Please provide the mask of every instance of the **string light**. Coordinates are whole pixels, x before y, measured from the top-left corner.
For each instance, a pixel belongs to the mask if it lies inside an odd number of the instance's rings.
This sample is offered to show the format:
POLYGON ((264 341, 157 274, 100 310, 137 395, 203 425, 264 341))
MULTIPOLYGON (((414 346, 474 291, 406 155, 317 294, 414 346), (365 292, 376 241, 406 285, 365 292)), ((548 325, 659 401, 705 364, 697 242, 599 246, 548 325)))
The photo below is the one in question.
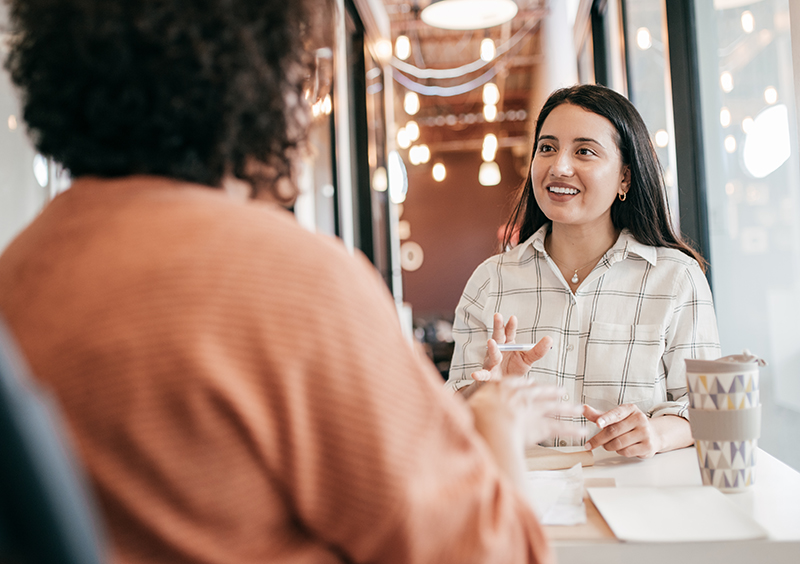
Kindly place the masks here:
POLYGON ((395 55, 398 59, 403 60, 408 59, 411 53, 411 46, 410 41, 408 37, 404 35, 397 36, 395 43, 395 55))
POLYGON ((734 87, 734 83, 733 78, 730 72, 726 71, 720 75, 720 84, 724 92, 728 93, 732 91, 734 87))
POLYGON ((432 172, 433 179, 437 182, 442 182, 446 177, 446 169, 444 163, 439 162, 433 165, 432 172))
POLYGON ((484 104, 489 105, 495 105, 499 102, 500 98, 499 90, 496 84, 490 82, 484 85, 482 95, 482 100, 484 104))
POLYGON ((485 136, 483 141, 481 154, 484 162, 494 161, 496 154, 498 146, 498 140, 495 135, 490 133, 485 136))
POLYGON ((480 48, 480 59, 484 61, 489 62, 493 60, 495 56, 496 52, 496 47, 494 41, 490 38, 485 38, 481 41, 480 48))
POLYGON ((411 120, 406 123, 404 128, 408 136, 411 141, 415 141, 419 139, 420 134, 420 130, 419 126, 416 121, 411 120))
POLYGON ((727 107, 723 107, 720 111, 720 124, 725 128, 729 126, 731 122, 731 114, 727 107))
POLYGON ((642 27, 637 30, 636 38, 638 47, 642 50, 648 50, 652 45, 652 40, 651 35, 649 31, 646 27, 642 27))
POLYGON ((409 115, 415 115, 419 111, 420 107, 420 99, 417 93, 413 92, 406 92, 404 99, 404 108, 405 112, 409 115))

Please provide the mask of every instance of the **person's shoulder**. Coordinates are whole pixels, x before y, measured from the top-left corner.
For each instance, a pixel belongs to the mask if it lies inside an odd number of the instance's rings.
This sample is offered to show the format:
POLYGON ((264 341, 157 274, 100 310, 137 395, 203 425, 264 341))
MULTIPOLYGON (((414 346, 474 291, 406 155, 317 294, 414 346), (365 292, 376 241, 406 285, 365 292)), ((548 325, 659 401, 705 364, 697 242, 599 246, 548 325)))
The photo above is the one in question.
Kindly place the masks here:
POLYGON ((696 259, 690 256, 681 250, 667 247, 655 247, 657 254, 657 260, 659 264, 663 264, 679 270, 695 270, 703 271, 696 259))

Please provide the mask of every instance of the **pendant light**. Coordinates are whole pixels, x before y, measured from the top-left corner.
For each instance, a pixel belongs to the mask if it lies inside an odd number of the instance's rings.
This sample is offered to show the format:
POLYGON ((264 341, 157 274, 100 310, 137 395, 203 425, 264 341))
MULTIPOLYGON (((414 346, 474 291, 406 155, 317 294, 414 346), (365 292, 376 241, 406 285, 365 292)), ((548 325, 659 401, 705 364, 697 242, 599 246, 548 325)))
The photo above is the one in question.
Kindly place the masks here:
POLYGON ((490 28, 510 21, 518 13, 518 5, 512 0, 433 0, 427 7, 422 10, 420 17, 427 24, 433 27, 452 30, 470 30, 490 28))

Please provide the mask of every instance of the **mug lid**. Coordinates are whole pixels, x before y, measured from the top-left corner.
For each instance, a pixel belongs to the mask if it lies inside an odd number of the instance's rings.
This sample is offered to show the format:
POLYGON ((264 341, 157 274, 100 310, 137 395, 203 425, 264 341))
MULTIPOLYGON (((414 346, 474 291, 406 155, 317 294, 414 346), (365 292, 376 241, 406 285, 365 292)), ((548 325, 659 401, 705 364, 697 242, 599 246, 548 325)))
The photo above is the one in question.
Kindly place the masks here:
POLYGON ((715 360, 685 359, 687 371, 693 373, 723 373, 745 369, 750 370, 758 369, 758 367, 767 365, 766 361, 752 354, 746 348, 741 354, 729 355, 715 360))

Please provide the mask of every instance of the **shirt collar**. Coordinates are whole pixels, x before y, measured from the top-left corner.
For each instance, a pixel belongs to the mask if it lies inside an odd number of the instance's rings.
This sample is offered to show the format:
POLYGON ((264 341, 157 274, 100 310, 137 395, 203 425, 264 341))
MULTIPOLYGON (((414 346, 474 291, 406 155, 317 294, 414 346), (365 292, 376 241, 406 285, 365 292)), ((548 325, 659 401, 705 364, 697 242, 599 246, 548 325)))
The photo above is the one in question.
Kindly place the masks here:
MULTIPOLYGON (((657 248, 640 243, 633 236, 628 229, 623 229, 614 245, 610 249, 607 254, 609 265, 624 260, 631 254, 637 255, 655 266, 657 261, 657 248)), ((537 251, 543 254, 545 253, 544 241, 550 227, 550 223, 546 223, 535 232, 521 247, 531 246, 537 251)))

